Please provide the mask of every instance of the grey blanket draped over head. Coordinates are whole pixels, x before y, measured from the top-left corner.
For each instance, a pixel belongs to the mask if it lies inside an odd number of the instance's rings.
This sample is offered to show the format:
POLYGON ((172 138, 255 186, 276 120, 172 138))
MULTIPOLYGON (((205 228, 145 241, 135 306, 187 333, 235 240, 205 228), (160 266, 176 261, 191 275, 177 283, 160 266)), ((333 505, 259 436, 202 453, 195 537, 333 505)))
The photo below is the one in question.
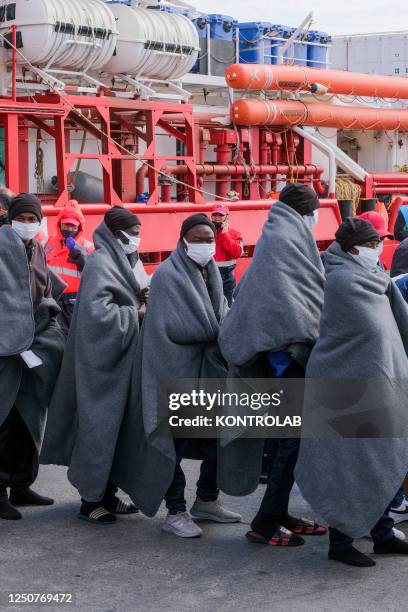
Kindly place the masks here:
POLYGON ((147 515, 152 516, 156 513, 173 478, 176 458, 173 440, 169 432, 167 418, 158 410, 159 390, 161 381, 176 379, 220 378, 226 376, 226 369, 219 353, 217 342, 220 322, 226 313, 227 307, 223 292, 220 274, 213 260, 207 267, 209 280, 209 292, 198 266, 188 258, 181 243, 166 261, 159 266, 152 278, 149 301, 138 347, 130 401, 132 408, 127 414, 122 425, 120 438, 123 442, 121 448, 131 448, 126 458, 123 454, 122 462, 127 461, 128 473, 114 469, 112 474, 115 482, 129 493, 137 506, 147 515), (132 439, 132 432, 138 428, 138 436, 132 439))
POLYGON ((115 458, 119 431, 127 410, 129 389, 139 332, 137 301, 138 286, 133 271, 123 250, 103 221, 94 234, 95 251, 88 258, 82 275, 80 290, 76 303, 63 362, 51 406, 41 459, 43 463, 53 463, 69 466, 68 477, 83 498, 89 501, 99 501, 103 497, 115 458))
MULTIPOLYGON (((58 374, 65 342, 64 335, 55 321, 56 316, 60 310, 54 299, 44 296, 34 313, 30 285, 30 272, 24 244, 10 226, 3 226, 0 230, 0 275, 1 281, 0 304, 0 425, 4 422, 13 406, 16 406, 30 433, 38 453, 41 448, 49 403, 58 374), (42 365, 32 369, 27 367, 19 355, 26 350, 32 350, 42 361, 42 365)), ((42 251, 40 245, 34 246, 42 251)), ((45 258, 43 254, 44 264, 45 270, 45 258)))
MULTIPOLYGON (((387 274, 378 268, 372 271, 366 269, 348 254, 343 252, 337 242, 333 243, 325 254, 326 273, 325 298, 321 322, 321 335, 312 352, 306 370, 306 379, 333 379, 333 383, 325 386, 330 390, 324 397, 328 407, 337 406, 332 416, 341 416, 341 411, 349 408, 346 400, 343 405, 338 393, 339 385, 344 390, 341 396, 347 393, 347 379, 369 379, 367 385, 375 385, 374 407, 392 418, 392 413, 402 415, 408 422, 408 398, 407 394, 408 374, 408 307, 387 274)), ((358 537, 368 534, 394 497, 408 470, 408 440, 404 438, 310 438, 302 439, 295 477, 303 495, 317 513, 329 524, 351 537, 358 537)), ((316 408, 315 395, 307 390, 315 382, 307 380, 302 421, 306 423, 316 408)))
MULTIPOLYGON (((277 202, 272 208, 263 229, 263 233, 256 246, 253 260, 239 285, 235 300, 220 330, 220 348, 229 365, 231 377, 253 378, 266 376, 262 367, 265 352, 286 351, 298 362, 304 366, 318 335, 323 296, 324 272, 315 240, 300 214, 282 202, 277 202)), ((239 438, 234 440, 223 439, 219 466, 219 486, 230 495, 248 495, 258 486, 264 440, 239 438)))

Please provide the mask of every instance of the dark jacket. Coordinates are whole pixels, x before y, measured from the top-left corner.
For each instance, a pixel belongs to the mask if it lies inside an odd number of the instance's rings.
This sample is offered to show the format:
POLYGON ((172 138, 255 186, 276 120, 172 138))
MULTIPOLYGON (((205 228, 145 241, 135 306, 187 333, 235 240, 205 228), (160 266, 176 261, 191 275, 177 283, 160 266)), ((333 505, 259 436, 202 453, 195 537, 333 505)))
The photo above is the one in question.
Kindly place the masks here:
POLYGON ((33 239, 30 244, 26 248, 27 260, 30 272, 30 280, 31 294, 33 306, 33 312, 36 312, 41 301, 45 298, 52 297, 52 288, 49 271, 46 260, 44 250, 40 243, 33 239))
POLYGON ((401 242, 407 238, 408 238, 408 228, 404 217, 401 210, 399 210, 398 213, 397 218, 395 222, 394 229, 394 233, 395 239, 401 242))
POLYGON ((406 237, 397 248, 394 253, 391 268, 391 277, 398 276, 402 274, 408 273, 408 240, 406 237))

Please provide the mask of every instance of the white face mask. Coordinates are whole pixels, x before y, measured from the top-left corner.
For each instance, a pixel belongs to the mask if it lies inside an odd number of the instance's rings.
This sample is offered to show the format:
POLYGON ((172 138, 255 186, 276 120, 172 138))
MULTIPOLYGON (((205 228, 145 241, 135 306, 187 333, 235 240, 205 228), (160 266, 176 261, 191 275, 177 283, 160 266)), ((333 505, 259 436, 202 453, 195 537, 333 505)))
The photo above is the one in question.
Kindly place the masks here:
POLYGON ((358 255, 353 254, 349 253, 362 265, 368 269, 372 269, 376 267, 378 263, 381 252, 382 242, 376 248, 372 248, 360 246, 355 247, 358 251, 358 255))
POLYGON ((126 233, 125 231, 121 230, 122 234, 129 240, 129 244, 125 244, 119 239, 117 239, 119 243, 123 249, 126 255, 129 255, 137 251, 138 251, 140 245, 141 239, 142 238, 138 237, 132 236, 126 233))
POLYGON ((313 215, 303 215, 302 218, 304 221, 307 227, 312 231, 313 228, 317 225, 319 218, 319 210, 317 209, 313 211, 313 215))
POLYGON ((188 257, 201 266, 204 267, 208 264, 215 255, 216 247, 215 243, 189 243, 183 238, 185 244, 187 247, 187 253, 188 257))
POLYGON ((22 240, 29 241, 35 238, 36 234, 40 231, 40 222, 30 223, 25 223, 14 220, 12 220, 12 228, 19 236, 22 240))

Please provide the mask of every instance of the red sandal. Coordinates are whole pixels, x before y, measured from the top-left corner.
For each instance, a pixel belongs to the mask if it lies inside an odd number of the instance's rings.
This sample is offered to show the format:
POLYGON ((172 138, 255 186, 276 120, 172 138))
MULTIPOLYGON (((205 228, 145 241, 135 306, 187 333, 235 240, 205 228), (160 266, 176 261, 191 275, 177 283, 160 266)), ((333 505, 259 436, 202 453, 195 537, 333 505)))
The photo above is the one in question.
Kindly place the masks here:
POLYGON ((280 522, 285 528, 289 529, 294 533, 298 535, 311 536, 322 536, 326 534, 328 530, 327 528, 313 521, 304 518, 296 519, 292 517, 288 517, 287 521, 281 519, 280 522))
POLYGON ((298 546, 302 545, 306 542, 302 537, 283 527, 279 527, 272 537, 268 538, 259 533, 260 532, 252 531, 247 532, 246 536, 248 540, 254 543, 264 544, 273 546, 288 547, 298 546))

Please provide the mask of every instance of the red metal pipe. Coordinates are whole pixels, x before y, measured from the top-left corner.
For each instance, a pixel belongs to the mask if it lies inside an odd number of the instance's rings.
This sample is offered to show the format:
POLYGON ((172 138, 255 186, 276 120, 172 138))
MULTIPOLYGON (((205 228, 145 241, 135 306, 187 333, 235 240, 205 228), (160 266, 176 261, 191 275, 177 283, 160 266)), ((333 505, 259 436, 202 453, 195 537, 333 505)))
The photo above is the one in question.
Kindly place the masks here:
MULTIPOLYGON (((264 166, 268 165, 268 161, 269 145, 265 138, 265 135, 263 135, 263 139, 260 143, 259 149, 259 161, 261 166, 264 165, 264 166)), ((261 198, 266 198, 266 188, 268 180, 268 174, 261 176, 258 181, 260 188, 260 194, 261 198)))
POLYGON ((392 186, 394 187, 373 187, 373 192, 376 194, 403 194, 408 193, 408 185, 404 186, 398 187, 392 186))
POLYGON ((363 96, 408 99, 408 82, 406 78, 385 76, 372 74, 356 73, 340 70, 319 69, 300 66, 235 64, 226 69, 226 81, 229 86, 236 89, 255 90, 267 89, 274 90, 309 91, 312 84, 318 83, 327 87, 328 93, 363 96))
POLYGON ((162 202, 171 202, 171 196, 172 186, 169 184, 162 184, 161 189, 161 196, 162 202))
POLYGON ((12 100, 15 102, 17 99, 17 40, 17 28, 16 24, 11 26, 12 50, 12 100))
MULTIPOLYGON (((217 145, 216 149, 217 165, 226 167, 228 165, 230 154, 230 146, 227 144, 217 145)), ((229 183, 230 177, 226 176, 224 181, 217 183, 216 188, 216 195, 220 197, 226 197, 229 190, 229 183)), ((221 174, 228 175, 229 173, 224 170, 224 173, 219 173, 221 174)))
MULTIPOLYGON (((160 203, 156 205, 140 204, 127 204, 123 207, 137 214, 141 214, 146 213, 150 214, 171 213, 191 213, 199 211, 207 212, 211 212, 216 200, 202 204, 184 203, 160 203)), ((228 202, 229 211, 246 211, 269 210, 275 200, 261 201, 255 201, 245 200, 247 201, 228 202)), ((111 209, 111 206, 104 204, 84 204, 80 206, 82 211, 85 215, 103 215, 111 209)), ((50 205, 45 205, 41 208, 45 216, 58 216, 62 208, 50 205)), ((330 199, 320 199, 320 203, 322 207, 329 206, 338 201, 330 199)))
POLYGON ((148 174, 148 167, 146 164, 142 164, 136 173, 136 195, 140 195, 144 193, 145 191, 145 180, 148 174))
POLYGON ((254 126, 265 125, 288 127, 302 125, 348 129, 381 130, 408 130, 408 110, 388 109, 380 109, 372 107, 346 106, 288 100, 277 101, 254 99, 242 99, 231 105, 231 118, 238 125, 254 126))
MULTIPOLYGON (((316 175, 321 176, 323 169, 321 166, 316 166, 311 164, 305 165, 296 165, 292 166, 280 164, 276 165, 255 165, 253 168, 257 174, 262 175, 268 174, 281 175, 297 174, 302 175, 316 175)), ((229 164, 221 165, 208 163, 206 164, 197 164, 196 169, 197 175, 216 175, 220 176, 225 175, 246 175, 246 169, 243 165, 229 164)), ((164 166, 160 169, 163 174, 176 175, 184 175, 188 173, 188 167, 184 164, 175 166, 169 165, 164 166)))
POLYGON ((403 184, 408 183, 408 173, 377 173, 371 174, 374 184, 382 184, 386 183, 395 184, 403 184))

